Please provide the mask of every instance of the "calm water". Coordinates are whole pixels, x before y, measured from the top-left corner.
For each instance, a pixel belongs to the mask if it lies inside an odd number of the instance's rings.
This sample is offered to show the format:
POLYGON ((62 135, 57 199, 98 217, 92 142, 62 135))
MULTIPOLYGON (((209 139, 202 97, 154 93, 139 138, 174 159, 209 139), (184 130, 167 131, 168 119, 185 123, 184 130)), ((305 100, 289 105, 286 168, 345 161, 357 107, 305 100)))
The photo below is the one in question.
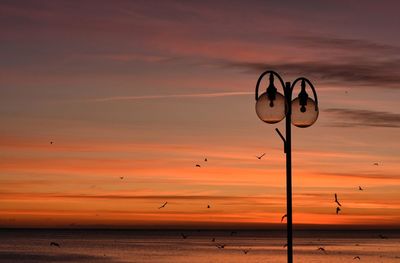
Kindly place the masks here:
MULTIPOLYGON (((192 263, 201 262, 286 262, 286 251, 283 247, 285 240, 282 232, 274 231, 238 231, 233 235, 228 231, 138 231, 84 230, 0 230, 0 262, 153 262, 188 262, 192 263), (49 246, 50 242, 56 242, 60 244, 61 248, 49 246), (217 249, 216 244, 225 244, 225 249, 217 249), (181 237, 181 233, 189 236, 185 239, 181 237), (250 249, 247 255, 242 252, 246 249, 250 249), (217 239, 212 243, 212 238, 217 239)), ((400 263, 400 235, 399 231, 373 232, 356 231, 350 232, 318 231, 296 232, 295 247, 295 262, 299 263, 328 262, 336 263, 353 262, 354 256, 360 256, 362 262, 395 262, 400 263), (321 246, 326 249, 326 254, 316 249, 321 246), (383 234, 387 239, 380 239, 378 234, 383 234)))

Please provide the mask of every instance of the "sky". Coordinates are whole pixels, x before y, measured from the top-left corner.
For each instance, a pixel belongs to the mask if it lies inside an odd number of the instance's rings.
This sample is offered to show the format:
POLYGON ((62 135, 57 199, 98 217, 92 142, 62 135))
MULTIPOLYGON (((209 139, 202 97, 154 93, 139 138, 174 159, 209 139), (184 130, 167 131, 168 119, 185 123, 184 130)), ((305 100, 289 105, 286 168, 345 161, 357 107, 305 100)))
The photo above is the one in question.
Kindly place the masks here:
POLYGON ((292 128, 293 171, 293 221, 296 226, 319 226, 400 228, 400 108, 400 36, 398 32, 400 3, 396 1, 300 1, 97 1, 1 1, 0 5, 0 216, 0 227, 140 227, 162 228, 185 227, 282 227, 281 218, 286 211, 285 178, 285 157, 281 140, 274 129, 284 130, 284 121, 273 126, 262 122, 256 116, 254 93, 258 77, 265 70, 275 70, 288 82, 304 75, 316 88, 320 111, 318 121, 308 129, 292 128), (341 214, 335 215, 334 193, 338 194, 342 207, 341 214), (260 161, 254 156, 267 153, 260 161), (169 202, 163 209, 157 208, 165 202, 169 202))

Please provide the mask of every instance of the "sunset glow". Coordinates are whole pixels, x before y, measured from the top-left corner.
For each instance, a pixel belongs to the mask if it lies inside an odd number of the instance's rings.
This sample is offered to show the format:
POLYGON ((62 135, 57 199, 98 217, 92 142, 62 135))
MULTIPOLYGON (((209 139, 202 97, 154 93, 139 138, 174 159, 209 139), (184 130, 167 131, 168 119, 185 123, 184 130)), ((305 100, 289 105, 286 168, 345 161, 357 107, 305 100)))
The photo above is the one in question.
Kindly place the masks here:
POLYGON ((362 226, 377 228, 400 227, 400 108, 400 70, 399 3, 378 7, 385 12, 376 12, 378 2, 366 1, 361 13, 358 1, 349 1, 347 9, 338 9, 335 0, 326 5, 294 4, 297 8, 286 11, 276 2, 249 5, 244 2, 218 2, 206 5, 201 2, 167 1, 150 4, 146 1, 123 1, 117 6, 108 1, 1 1, 0 6, 1 27, 0 73, 0 227, 85 227, 170 228, 177 227, 210 228, 230 226, 284 228, 280 220, 286 209, 285 180, 285 158, 282 142, 273 129, 284 129, 284 122, 273 125, 264 124, 256 117, 254 93, 257 78, 264 70, 273 69, 289 80, 302 75, 313 81, 320 103, 320 114, 316 124, 306 129, 292 128, 293 170, 293 223, 300 227, 331 227, 356 228, 362 226), (334 193, 338 194, 343 205, 340 216, 335 213, 334 193), (260 161, 254 156, 267 153, 260 161), (162 209, 157 208, 167 201, 168 205, 162 209), (331 13, 328 20, 322 13, 331 13))

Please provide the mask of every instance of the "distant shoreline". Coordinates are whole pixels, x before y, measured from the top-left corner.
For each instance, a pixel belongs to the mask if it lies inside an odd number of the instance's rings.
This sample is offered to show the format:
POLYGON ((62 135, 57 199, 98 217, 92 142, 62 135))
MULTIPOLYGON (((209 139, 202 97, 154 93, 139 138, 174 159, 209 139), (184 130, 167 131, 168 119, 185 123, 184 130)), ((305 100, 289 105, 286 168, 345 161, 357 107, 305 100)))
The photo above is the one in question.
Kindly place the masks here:
MULTIPOLYGON (((286 223, 278 224, 217 224, 213 225, 191 224, 186 224, 178 225, 174 224, 168 225, 131 225, 133 226, 125 225, 118 226, 102 225, 92 225, 75 223, 68 226, 56 226, 52 227, 46 226, 21 226, 23 227, 15 226, 0 226, 0 230, 16 229, 25 230, 68 230, 72 229, 87 230, 125 230, 163 231, 186 230, 218 231, 240 230, 245 231, 286 231, 286 223)), ((299 225, 294 225, 294 231, 400 231, 400 225, 299 225)))
MULTIPOLYGON (((233 236, 269 238, 285 238, 287 233, 283 230, 271 229, 252 230, 244 229, 159 229, 116 229, 94 228, 0 228, 1 235, 8 234, 12 235, 17 234, 19 235, 30 234, 34 235, 42 233, 63 233, 67 234, 80 233, 100 235, 104 234, 127 235, 131 234, 141 236, 162 236, 179 235, 183 232, 191 235, 202 236, 209 236, 211 233, 216 236, 232 236, 230 231, 234 231, 237 233, 233 236)), ((351 230, 347 229, 343 230, 335 230, 331 229, 319 230, 294 230, 294 237, 303 238, 316 238, 320 237, 327 238, 374 238, 379 239, 379 235, 383 234, 389 238, 387 239, 400 238, 400 229, 377 229, 351 230)))

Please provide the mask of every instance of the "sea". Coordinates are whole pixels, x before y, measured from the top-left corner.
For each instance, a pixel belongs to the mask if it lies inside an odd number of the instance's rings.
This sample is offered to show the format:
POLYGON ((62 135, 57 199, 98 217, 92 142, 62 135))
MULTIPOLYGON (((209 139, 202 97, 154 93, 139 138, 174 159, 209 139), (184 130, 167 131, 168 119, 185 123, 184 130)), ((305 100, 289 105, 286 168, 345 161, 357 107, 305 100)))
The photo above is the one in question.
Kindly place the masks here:
MULTIPOLYGON (((176 263, 185 262, 192 263, 215 262, 228 263, 259 262, 282 263, 287 262, 285 233, 281 231, 267 230, 162 230, 115 230, 93 229, 0 229, 0 262, 94 262, 115 262, 162 263, 167 262, 176 263), (50 245, 51 241, 56 243, 60 246, 50 245)), ((294 232, 294 263, 343 263, 347 262, 400 263, 400 230, 348 231, 331 230, 327 231, 315 230, 294 232)))

